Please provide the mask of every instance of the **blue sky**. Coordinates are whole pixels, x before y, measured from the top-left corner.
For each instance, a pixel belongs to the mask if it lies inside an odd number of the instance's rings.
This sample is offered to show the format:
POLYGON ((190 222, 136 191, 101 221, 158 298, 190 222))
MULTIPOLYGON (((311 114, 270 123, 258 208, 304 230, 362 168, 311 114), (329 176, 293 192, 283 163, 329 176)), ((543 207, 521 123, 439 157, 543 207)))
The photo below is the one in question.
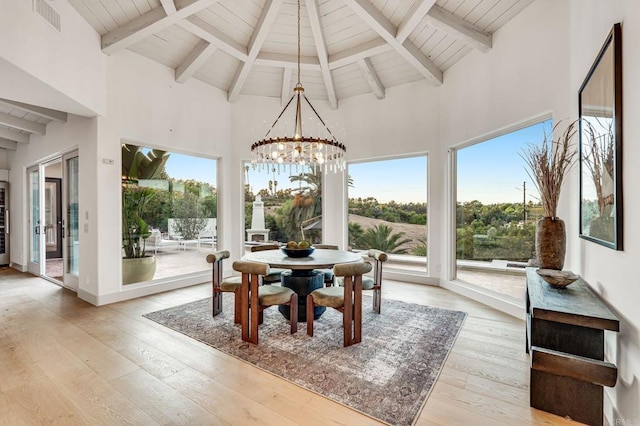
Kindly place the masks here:
POLYGON ((186 180, 193 179, 201 182, 205 182, 216 186, 216 180, 217 174, 216 165, 216 161, 210 159, 179 154, 175 153, 171 153, 166 165, 166 170, 169 176, 178 179, 186 180))
MULTIPOLYGON (((524 161, 519 155, 528 143, 540 143, 544 129, 550 131, 550 122, 545 122, 458 150, 458 201, 478 200, 486 204, 502 202, 522 202, 522 183, 526 181, 527 201, 537 201, 537 192, 524 168, 524 161)), ((354 186, 349 189, 349 197, 353 198, 374 196, 379 202, 425 202, 427 190, 427 167, 424 156, 349 164, 348 172, 353 180, 354 186)), ((193 179, 216 185, 216 162, 213 160, 172 153, 167 165, 168 174, 177 179, 193 179)), ((272 173, 249 170, 249 182, 254 193, 268 186, 268 181, 275 177, 272 173)), ((288 171, 274 174, 280 189, 297 188, 298 184, 290 183, 288 171)))
POLYGON ((467 201, 478 200, 486 204, 504 202, 522 202, 523 197, 522 184, 526 181, 527 201, 537 202, 538 193, 524 167, 524 161, 520 155, 523 149, 530 143, 537 144, 542 141, 544 129, 549 132, 551 128, 550 122, 544 122, 477 144, 458 150, 458 201, 467 201))

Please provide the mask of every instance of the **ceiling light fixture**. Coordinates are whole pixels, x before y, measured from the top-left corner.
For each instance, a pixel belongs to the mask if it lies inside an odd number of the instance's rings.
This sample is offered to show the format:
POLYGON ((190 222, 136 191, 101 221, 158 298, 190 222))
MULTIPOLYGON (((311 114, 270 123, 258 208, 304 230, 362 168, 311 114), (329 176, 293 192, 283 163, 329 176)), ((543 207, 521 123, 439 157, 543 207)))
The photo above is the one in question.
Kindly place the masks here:
POLYGON ((277 167, 289 165, 290 171, 292 167, 305 166, 312 168, 314 172, 318 170, 326 172, 331 171, 335 172, 345 170, 345 160, 346 146, 339 141, 324 122, 308 99, 304 94, 304 89, 300 81, 301 42, 300 29, 300 0, 297 1, 297 83, 294 89, 294 93, 271 126, 267 130, 264 138, 252 144, 251 148, 252 156, 252 164, 256 167, 277 167), (312 122, 317 119, 317 125, 309 127, 317 128, 317 134, 309 133, 303 135, 302 108, 302 98, 308 104, 316 118, 309 121, 312 122), (295 102, 294 129, 290 135, 287 134, 287 122, 281 120, 289 108, 295 102), (276 126, 279 131, 284 132, 284 136, 276 136, 276 126))

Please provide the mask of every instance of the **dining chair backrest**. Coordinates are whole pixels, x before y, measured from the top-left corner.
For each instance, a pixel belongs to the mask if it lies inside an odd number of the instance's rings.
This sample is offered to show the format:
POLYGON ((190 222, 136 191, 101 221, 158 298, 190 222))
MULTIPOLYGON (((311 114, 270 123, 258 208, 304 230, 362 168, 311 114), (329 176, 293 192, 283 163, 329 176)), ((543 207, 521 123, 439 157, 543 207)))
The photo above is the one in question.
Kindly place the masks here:
POLYGON ((339 248, 337 245, 323 244, 314 244, 313 247, 315 247, 317 249, 326 249, 335 250, 339 250, 339 248))
MULTIPOLYGON (((267 274, 262 276, 262 284, 270 284, 277 283, 281 281, 281 273, 285 270, 276 268, 272 268, 267 274)), ((250 251, 253 252, 258 252, 268 250, 278 250, 281 246, 278 244, 260 244, 262 245, 251 246, 250 251)))
POLYGON ((380 314, 381 310, 381 297, 382 275, 382 264, 388 260, 388 256, 385 252, 375 249, 370 249, 368 252, 368 257, 374 261, 374 265, 373 284, 372 289, 374 293, 373 300, 373 311, 380 314))
POLYGON ((251 246, 250 250, 251 252, 255 252, 267 250, 275 250, 280 248, 281 247, 277 244, 263 244, 261 245, 251 246))
POLYGON ((230 257, 230 251, 222 250, 206 255, 206 262, 213 264, 212 273, 212 301, 213 299, 212 315, 215 316, 222 312, 222 293, 221 287, 223 270, 222 265, 222 261, 230 257))
POLYGON ((372 267, 369 262, 359 262, 357 263, 344 263, 335 265, 332 270, 335 275, 344 279, 344 287, 326 287, 315 290, 307 295, 307 335, 313 336, 313 314, 315 306, 324 306, 334 308, 343 314, 344 347, 361 342, 362 336, 362 275, 371 271, 372 267))
POLYGON ((293 290, 280 286, 259 286, 260 281, 271 271, 269 265, 265 263, 238 260, 233 263, 233 269, 242 273, 242 286, 240 290, 241 302, 241 318, 242 340, 258 345, 258 327, 263 321, 262 311, 270 306, 277 305, 288 305, 290 309, 290 322, 292 335, 297 331, 298 323, 298 296, 293 290))

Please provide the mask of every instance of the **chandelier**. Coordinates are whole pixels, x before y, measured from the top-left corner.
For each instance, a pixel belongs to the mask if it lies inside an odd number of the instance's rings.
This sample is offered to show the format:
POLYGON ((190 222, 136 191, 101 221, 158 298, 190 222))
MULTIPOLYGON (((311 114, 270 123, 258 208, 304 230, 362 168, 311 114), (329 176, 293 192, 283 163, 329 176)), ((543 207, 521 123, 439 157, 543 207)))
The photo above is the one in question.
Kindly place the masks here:
POLYGON ((297 85, 293 88, 294 93, 273 123, 267 130, 263 138, 252 144, 251 148, 252 156, 252 164, 256 167, 279 168, 289 166, 290 172, 293 167, 306 166, 312 168, 314 172, 318 170, 326 172, 331 171, 336 172, 345 170, 345 160, 346 146, 340 143, 319 115, 304 93, 304 89, 300 81, 301 40, 300 33, 300 0, 297 1, 297 85), (303 130, 302 109, 303 99, 316 117, 309 121, 317 120, 316 131, 304 135, 303 130), (280 121, 294 103, 295 105, 295 115, 293 119, 294 126, 291 133, 287 133, 288 122, 280 121), (282 132, 283 136, 276 136, 276 130, 282 132))

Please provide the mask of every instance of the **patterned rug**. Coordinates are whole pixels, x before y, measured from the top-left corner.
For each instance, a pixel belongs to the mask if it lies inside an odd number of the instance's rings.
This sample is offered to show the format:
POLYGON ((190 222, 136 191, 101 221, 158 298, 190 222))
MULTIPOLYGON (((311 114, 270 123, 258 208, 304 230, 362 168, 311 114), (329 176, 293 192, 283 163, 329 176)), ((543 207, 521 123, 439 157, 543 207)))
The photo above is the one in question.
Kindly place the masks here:
POLYGON ((371 312, 371 297, 365 297, 363 301, 363 342, 343 348, 342 314, 330 308, 314 324, 314 337, 306 336, 306 323, 299 323, 298 333, 291 336, 288 321, 273 307, 264 311, 264 322, 259 331, 260 345, 253 345, 242 341, 240 327, 233 324, 233 294, 224 293, 225 312, 211 318, 211 299, 209 298, 144 315, 145 317, 328 398, 389 424, 398 425, 411 425, 417 417, 433 386, 463 324, 467 313, 390 300, 383 300, 381 316, 371 312))

